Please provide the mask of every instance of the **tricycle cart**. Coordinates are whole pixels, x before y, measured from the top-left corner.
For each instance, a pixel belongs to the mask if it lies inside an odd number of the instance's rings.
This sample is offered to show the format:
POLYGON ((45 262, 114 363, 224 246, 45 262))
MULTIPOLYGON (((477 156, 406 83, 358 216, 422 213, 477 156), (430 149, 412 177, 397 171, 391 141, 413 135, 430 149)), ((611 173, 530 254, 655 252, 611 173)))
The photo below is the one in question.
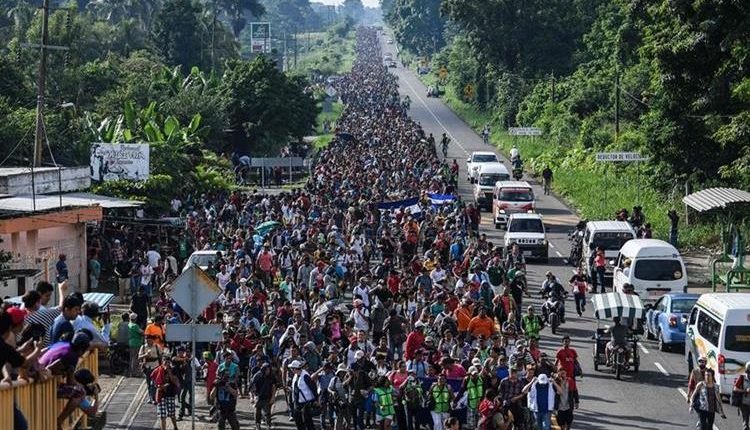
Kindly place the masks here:
POLYGON ((644 317, 644 308, 638 296, 634 294, 615 293, 595 294, 592 298, 594 310, 594 315, 597 320, 597 326, 596 331, 592 337, 594 341, 592 355, 595 370, 599 371, 599 366, 611 366, 618 380, 622 372, 632 368, 637 373, 639 369, 640 361, 637 344, 639 340, 638 334, 644 317), (628 349, 618 348, 612 351, 609 364, 606 359, 606 349, 611 337, 608 332, 609 325, 602 326, 602 320, 612 320, 619 316, 622 325, 628 328, 628 349))

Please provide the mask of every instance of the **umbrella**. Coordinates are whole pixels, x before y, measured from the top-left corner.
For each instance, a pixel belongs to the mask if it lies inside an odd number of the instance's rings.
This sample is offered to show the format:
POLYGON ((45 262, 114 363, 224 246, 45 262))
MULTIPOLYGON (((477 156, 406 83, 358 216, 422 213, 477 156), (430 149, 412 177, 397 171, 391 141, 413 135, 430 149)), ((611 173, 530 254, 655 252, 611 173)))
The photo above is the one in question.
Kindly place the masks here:
POLYGON ((614 293, 598 294, 594 295, 592 299, 594 307, 594 316, 598 319, 610 319, 616 317, 622 317, 627 318, 631 321, 644 318, 644 308, 638 296, 636 295, 613 292, 614 293))
POLYGON ((280 224, 280 223, 276 221, 268 221, 255 226, 255 230, 258 235, 264 236, 266 235, 275 228, 281 225, 280 224))
POLYGON ((338 133, 336 136, 336 137, 344 142, 349 142, 353 140, 354 140, 354 136, 352 134, 348 133, 338 133))

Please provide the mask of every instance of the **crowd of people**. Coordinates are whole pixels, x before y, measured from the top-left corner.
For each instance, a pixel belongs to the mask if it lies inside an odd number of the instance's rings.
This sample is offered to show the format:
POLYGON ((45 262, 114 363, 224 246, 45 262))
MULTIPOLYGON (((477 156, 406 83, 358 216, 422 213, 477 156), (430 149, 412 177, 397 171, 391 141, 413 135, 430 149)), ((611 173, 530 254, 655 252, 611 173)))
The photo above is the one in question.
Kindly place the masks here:
MULTIPOLYGON (((285 407, 298 429, 418 428, 549 429, 553 412, 561 429, 569 428, 579 401, 575 378, 580 372, 577 354, 566 337, 554 356, 541 352, 538 341, 545 320, 526 300, 525 259, 516 247, 506 254, 479 233, 479 210, 456 195, 459 165, 438 158, 434 141, 409 117, 398 93, 397 79, 383 65, 376 30, 363 28, 357 33, 357 59, 351 72, 334 83, 346 107, 335 127, 336 137, 320 154, 305 188, 274 195, 239 193, 203 195, 176 205, 175 212, 185 214, 185 249, 216 251, 206 270, 223 291, 196 321, 222 325, 222 341, 197 344, 195 352, 187 345, 167 343, 165 334, 169 324, 189 321, 190 317, 170 298, 171 282, 181 271, 187 252, 160 254, 153 244, 119 233, 106 247, 120 283, 120 294, 130 307, 111 336, 129 355, 128 373, 143 376, 148 383, 148 400, 156 405, 162 429, 193 413, 190 392, 192 370, 196 371, 202 387, 195 402, 209 402, 219 428, 239 429, 236 404, 247 400, 254 406, 256 427, 273 428, 272 412, 285 407)), ((62 291, 63 303, 41 323, 39 342, 28 343, 10 364, 20 369, 32 368, 43 346, 63 344, 71 357, 93 347, 106 348, 108 335, 94 325, 100 309, 62 291), (70 323, 61 336, 58 320, 70 323)), ((71 406, 90 409, 96 382, 70 375, 71 406)), ((33 319, 47 286, 24 295, 26 323, 33 319)), ((0 314, 0 329, 13 330, 13 309, 0 314)))

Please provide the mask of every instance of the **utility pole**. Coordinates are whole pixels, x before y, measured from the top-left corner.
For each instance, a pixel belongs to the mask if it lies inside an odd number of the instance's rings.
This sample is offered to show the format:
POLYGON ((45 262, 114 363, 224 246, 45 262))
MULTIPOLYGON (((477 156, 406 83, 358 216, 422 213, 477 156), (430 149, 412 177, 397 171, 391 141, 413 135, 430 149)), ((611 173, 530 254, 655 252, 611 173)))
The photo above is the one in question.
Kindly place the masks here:
POLYGON ((41 52, 37 85, 37 105, 36 118, 35 143, 33 157, 33 167, 40 167, 42 163, 43 155, 44 127, 43 116, 45 97, 47 65, 48 24, 49 10, 49 0, 43 0, 42 9, 42 25, 41 44, 40 48, 41 52))
POLYGON ((556 85, 554 73, 552 73, 551 80, 551 99, 552 103, 555 103, 556 101, 556 88, 555 83, 556 85))
POLYGON ((294 30, 294 60, 294 69, 298 68, 297 67, 297 63, 298 45, 298 41, 297 37, 298 35, 297 28, 295 25, 294 30))
POLYGON ((217 21, 217 0, 213 0, 212 26, 211 35, 211 63, 212 71, 216 70, 215 69, 215 32, 217 21))
POLYGON ((615 99, 615 140, 616 144, 619 140, 620 130, 620 82, 619 67, 616 73, 616 84, 615 99))

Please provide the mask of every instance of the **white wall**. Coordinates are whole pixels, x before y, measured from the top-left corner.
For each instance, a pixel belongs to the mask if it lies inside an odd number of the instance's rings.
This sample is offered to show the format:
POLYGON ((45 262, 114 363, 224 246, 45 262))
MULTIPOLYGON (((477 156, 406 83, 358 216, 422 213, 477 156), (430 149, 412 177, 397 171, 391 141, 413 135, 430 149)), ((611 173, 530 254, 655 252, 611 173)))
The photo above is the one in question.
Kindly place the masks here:
POLYGON ((0 245, 0 249, 13 252, 13 261, 10 266, 15 269, 37 269, 42 271, 41 278, 49 281, 54 283, 56 274, 55 265, 61 252, 67 255, 66 261, 68 266, 70 291, 80 291, 84 292, 87 287, 87 261, 86 230, 84 222, 76 224, 62 224, 58 227, 38 230, 35 247, 33 234, 20 233, 15 241, 16 249, 13 249, 14 242, 10 234, 0 234, 3 241, 0 245))

